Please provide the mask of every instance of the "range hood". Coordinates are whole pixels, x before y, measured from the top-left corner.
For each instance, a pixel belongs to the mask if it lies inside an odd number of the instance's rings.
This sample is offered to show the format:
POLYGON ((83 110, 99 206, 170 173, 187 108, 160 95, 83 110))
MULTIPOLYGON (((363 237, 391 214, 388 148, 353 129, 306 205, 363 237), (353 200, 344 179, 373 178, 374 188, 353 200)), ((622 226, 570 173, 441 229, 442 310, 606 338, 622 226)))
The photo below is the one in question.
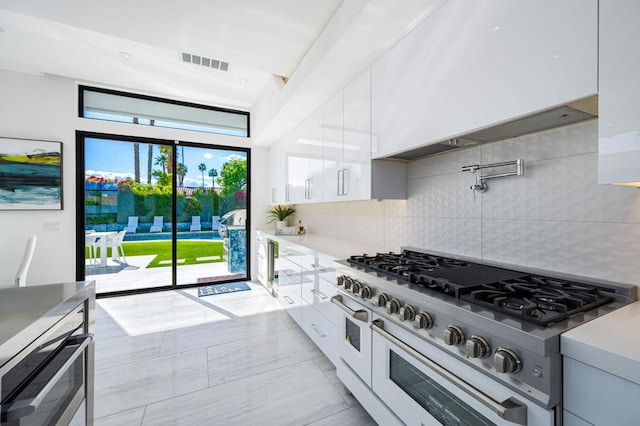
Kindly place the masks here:
POLYGON ((447 151, 473 146, 484 143, 502 140, 575 123, 597 117, 597 94, 571 103, 523 117, 446 140, 393 155, 389 158, 411 160, 447 151))

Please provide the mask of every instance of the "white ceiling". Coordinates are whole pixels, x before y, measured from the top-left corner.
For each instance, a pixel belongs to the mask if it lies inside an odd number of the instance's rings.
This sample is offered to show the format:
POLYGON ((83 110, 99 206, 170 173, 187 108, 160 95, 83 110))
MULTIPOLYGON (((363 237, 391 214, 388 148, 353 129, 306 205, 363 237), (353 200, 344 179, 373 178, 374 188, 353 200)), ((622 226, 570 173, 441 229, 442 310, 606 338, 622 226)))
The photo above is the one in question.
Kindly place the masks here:
MULTIPOLYGON (((214 105, 255 111, 255 105, 270 105, 264 119, 252 128, 254 140, 260 139, 256 131, 268 130, 264 139, 268 142, 276 139, 304 114, 316 107, 323 96, 328 97, 358 70, 424 17, 429 8, 442 0, 112 0, 0 0, 0 69, 37 74, 53 74, 111 87, 214 105), (181 51, 231 63, 228 72, 181 62, 181 51), (267 85, 282 81, 279 76, 290 78, 292 83, 284 100, 264 100, 267 85), (277 105, 284 113, 277 114, 271 105, 277 105), (292 104, 298 109, 292 116, 292 104)), ((278 91, 267 96, 282 96, 278 91)))

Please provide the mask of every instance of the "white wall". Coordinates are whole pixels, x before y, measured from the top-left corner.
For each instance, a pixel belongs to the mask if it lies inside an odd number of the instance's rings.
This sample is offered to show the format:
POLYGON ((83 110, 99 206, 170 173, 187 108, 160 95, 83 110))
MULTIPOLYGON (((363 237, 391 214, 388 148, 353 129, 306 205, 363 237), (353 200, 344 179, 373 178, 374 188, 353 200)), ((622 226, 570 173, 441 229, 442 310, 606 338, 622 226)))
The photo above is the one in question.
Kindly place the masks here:
POLYGON ((597 119, 586 122, 464 150, 442 154, 408 163, 408 199, 404 201, 372 201, 306 205, 298 205, 296 217, 305 220, 309 232, 370 245, 381 251, 398 250, 403 246, 411 246, 507 263, 640 285, 640 189, 597 184, 597 119), (525 158, 525 176, 488 180, 489 190, 483 194, 475 193, 468 188, 475 180, 475 175, 460 170, 463 165, 515 160, 525 158))
MULTIPOLYGON (((250 147, 250 140, 235 137, 109 122, 78 118, 77 82, 70 79, 48 76, 39 76, 0 71, 0 137, 61 141, 63 145, 63 211, 0 211, 0 287, 12 284, 28 236, 34 234, 39 237, 27 283, 33 285, 75 280, 75 174, 75 131, 80 130, 106 133, 241 147, 250 147), (45 225, 58 224, 59 231, 45 231, 45 225)), ((253 179, 265 172, 266 153, 262 152, 253 159, 253 179)), ((258 194, 255 200, 252 193, 252 210, 266 210, 266 198, 258 194)), ((257 214, 256 222, 260 224, 261 215, 257 214)))

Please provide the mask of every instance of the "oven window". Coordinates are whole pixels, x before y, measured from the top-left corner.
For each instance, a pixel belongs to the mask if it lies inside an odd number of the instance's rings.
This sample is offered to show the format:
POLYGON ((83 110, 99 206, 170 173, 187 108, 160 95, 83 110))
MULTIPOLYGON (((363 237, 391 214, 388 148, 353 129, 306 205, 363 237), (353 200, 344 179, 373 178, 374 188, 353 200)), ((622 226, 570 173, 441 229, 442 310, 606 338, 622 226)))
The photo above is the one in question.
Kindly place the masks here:
POLYGON ((442 424, 456 426, 460 425, 469 426, 496 425, 477 412, 471 407, 431 379, 425 374, 390 349, 390 379, 408 395, 425 409, 442 424))
POLYGON ((361 343, 360 338, 360 327, 349 319, 350 318, 345 318, 346 322, 346 326, 345 335, 347 341, 360 353, 360 347, 361 343))
POLYGON ((17 392, 13 392, 14 397, 3 402, 0 418, 3 425, 7 422, 11 424, 30 425, 44 425, 55 424, 79 393, 84 390, 84 356, 78 356, 66 369, 63 365, 74 357, 78 345, 70 344, 60 349, 55 355, 37 374, 29 383, 17 387, 17 392), (53 383, 52 387, 47 390, 47 383, 53 383), (56 377, 57 372, 62 375, 56 377))

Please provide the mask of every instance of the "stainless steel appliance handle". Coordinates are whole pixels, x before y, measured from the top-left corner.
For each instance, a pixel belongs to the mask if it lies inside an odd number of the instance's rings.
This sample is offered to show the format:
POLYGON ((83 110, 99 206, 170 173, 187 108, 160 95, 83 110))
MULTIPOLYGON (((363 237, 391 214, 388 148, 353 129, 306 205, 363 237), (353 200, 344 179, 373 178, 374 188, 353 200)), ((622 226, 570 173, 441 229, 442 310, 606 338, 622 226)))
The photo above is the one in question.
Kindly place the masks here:
POLYGON ((312 264, 311 265, 314 270, 316 270, 322 272, 326 272, 326 268, 318 264, 314 264, 316 263, 312 264))
POLYGON ((31 414, 37 410, 44 399, 75 361, 83 354, 85 349, 93 339, 93 334, 83 334, 69 338, 67 342, 79 345, 69 358, 58 370, 54 375, 41 389, 34 398, 16 401, 7 409, 6 414, 7 421, 15 421, 31 414))
POLYGON ((349 307, 342 302, 342 295, 336 295, 331 298, 331 302, 347 313, 350 317, 364 322, 368 321, 368 312, 365 310, 354 310, 349 307))
POLYGON ((500 417, 506 420, 522 425, 527 425, 527 407, 514 398, 510 398, 502 402, 497 401, 482 392, 431 360, 395 336, 384 329, 384 322, 378 319, 373 321, 370 326, 372 330, 399 347, 421 363, 446 379, 459 387, 476 400, 481 403, 494 412, 500 417))
POLYGON ((273 241, 269 240, 267 244, 267 281, 272 282, 274 281, 275 275, 274 269, 275 269, 274 261, 275 253, 275 244, 273 241))
POLYGON ((337 173, 337 194, 338 196, 342 195, 341 192, 341 176, 342 170, 338 170, 337 173))

